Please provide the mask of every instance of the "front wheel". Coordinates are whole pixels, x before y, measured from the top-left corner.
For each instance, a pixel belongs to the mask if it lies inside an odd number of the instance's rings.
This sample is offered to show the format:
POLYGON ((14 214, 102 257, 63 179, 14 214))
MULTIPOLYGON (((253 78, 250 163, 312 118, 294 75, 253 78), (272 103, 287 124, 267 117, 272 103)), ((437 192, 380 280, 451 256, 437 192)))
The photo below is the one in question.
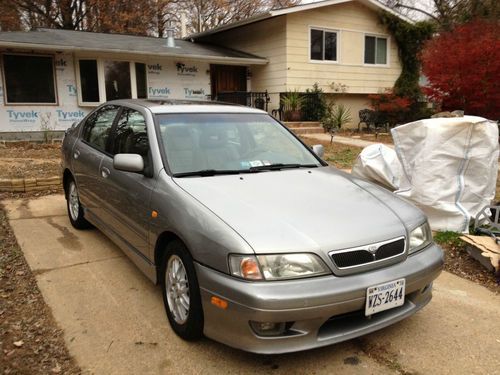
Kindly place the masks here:
POLYGON ((166 252, 161 264, 160 273, 163 298, 168 319, 172 328, 177 335, 186 340, 195 340, 203 337, 203 328, 204 320, 199 287, 192 259, 185 246, 179 241, 171 241, 166 248, 166 252))
POLYGON ((85 229, 90 227, 91 225, 84 217, 83 209, 80 203, 78 191, 75 181, 71 178, 67 186, 66 195, 68 216, 73 227, 77 229, 85 229))

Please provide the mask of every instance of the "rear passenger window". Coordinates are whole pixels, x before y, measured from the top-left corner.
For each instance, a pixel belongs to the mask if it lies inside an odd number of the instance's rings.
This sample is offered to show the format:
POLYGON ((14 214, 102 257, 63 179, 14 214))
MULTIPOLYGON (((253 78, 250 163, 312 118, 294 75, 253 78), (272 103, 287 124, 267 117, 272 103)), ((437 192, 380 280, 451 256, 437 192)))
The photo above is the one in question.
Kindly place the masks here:
POLYGON ((115 106, 106 106, 97 111, 89 117, 85 124, 82 137, 84 141, 101 151, 106 151, 106 147, 114 120, 117 114, 119 108, 115 106))
POLYGON ((145 119, 141 113, 135 110, 127 108, 124 108, 118 120, 111 149, 113 154, 125 153, 138 154, 144 157, 146 163, 149 147, 148 137, 147 135, 145 119))

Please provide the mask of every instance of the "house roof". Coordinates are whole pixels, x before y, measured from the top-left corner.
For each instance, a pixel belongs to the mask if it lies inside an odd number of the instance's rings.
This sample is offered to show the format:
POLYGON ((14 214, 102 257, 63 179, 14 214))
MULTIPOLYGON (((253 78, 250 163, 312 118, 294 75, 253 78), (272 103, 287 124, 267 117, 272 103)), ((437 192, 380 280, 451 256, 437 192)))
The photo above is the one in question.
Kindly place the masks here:
POLYGON ((54 29, 39 29, 35 31, 21 32, 0 32, 0 48, 20 48, 44 50, 73 51, 110 52, 144 55, 165 56, 207 60, 230 63, 253 64, 266 64, 268 60, 258 56, 231 49, 204 43, 196 43, 180 39, 175 40, 176 47, 167 47, 166 39, 161 38, 114 34, 88 32, 54 29))
POLYGON ((325 0, 312 3, 302 4, 284 8, 274 9, 261 13, 255 15, 251 17, 202 32, 190 35, 184 39, 195 39, 235 28, 268 19, 283 15, 325 7, 349 2, 356 1, 374 10, 384 10, 396 16, 409 23, 414 23, 414 21, 376 0, 325 0))

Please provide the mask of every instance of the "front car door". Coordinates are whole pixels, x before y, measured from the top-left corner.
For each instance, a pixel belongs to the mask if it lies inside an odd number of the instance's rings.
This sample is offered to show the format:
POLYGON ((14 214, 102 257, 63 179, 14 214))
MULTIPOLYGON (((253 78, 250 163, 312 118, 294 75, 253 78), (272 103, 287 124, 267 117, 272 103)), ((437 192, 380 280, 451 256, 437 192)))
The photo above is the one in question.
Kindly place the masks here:
MULTIPOLYGON (((102 171, 101 177, 103 192, 105 196, 105 216, 106 224, 130 246, 137 251, 144 257, 149 258, 148 249, 148 236, 151 213, 150 200, 156 181, 153 175, 153 169, 148 128, 146 122, 146 116, 137 110, 123 106, 112 132, 112 137, 110 143, 110 154, 104 156, 101 167, 102 171), (113 168, 113 156, 120 153, 138 154, 143 157, 145 168, 144 173, 123 172, 113 168)), ((150 128, 153 129, 153 123, 150 128)))
POLYGON ((107 149, 113 123, 119 110, 119 106, 107 105, 93 112, 86 120, 78 140, 74 145, 72 155, 73 160, 72 164, 75 180, 78 187, 80 199, 83 207, 91 213, 99 216, 98 212, 101 207, 101 197, 99 196, 100 170, 102 161, 107 149))

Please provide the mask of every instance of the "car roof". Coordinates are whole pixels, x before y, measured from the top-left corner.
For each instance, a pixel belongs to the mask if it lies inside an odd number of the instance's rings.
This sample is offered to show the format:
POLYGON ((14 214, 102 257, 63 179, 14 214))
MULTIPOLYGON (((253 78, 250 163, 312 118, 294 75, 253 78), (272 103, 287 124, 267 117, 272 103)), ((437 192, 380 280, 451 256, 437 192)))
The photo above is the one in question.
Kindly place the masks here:
POLYGON ((183 113, 250 113, 259 114, 268 113, 262 110, 235 104, 212 101, 188 100, 179 100, 167 99, 163 100, 141 99, 127 99, 123 100, 117 100, 111 101, 105 104, 110 104, 139 106, 147 108, 154 114, 183 113))

